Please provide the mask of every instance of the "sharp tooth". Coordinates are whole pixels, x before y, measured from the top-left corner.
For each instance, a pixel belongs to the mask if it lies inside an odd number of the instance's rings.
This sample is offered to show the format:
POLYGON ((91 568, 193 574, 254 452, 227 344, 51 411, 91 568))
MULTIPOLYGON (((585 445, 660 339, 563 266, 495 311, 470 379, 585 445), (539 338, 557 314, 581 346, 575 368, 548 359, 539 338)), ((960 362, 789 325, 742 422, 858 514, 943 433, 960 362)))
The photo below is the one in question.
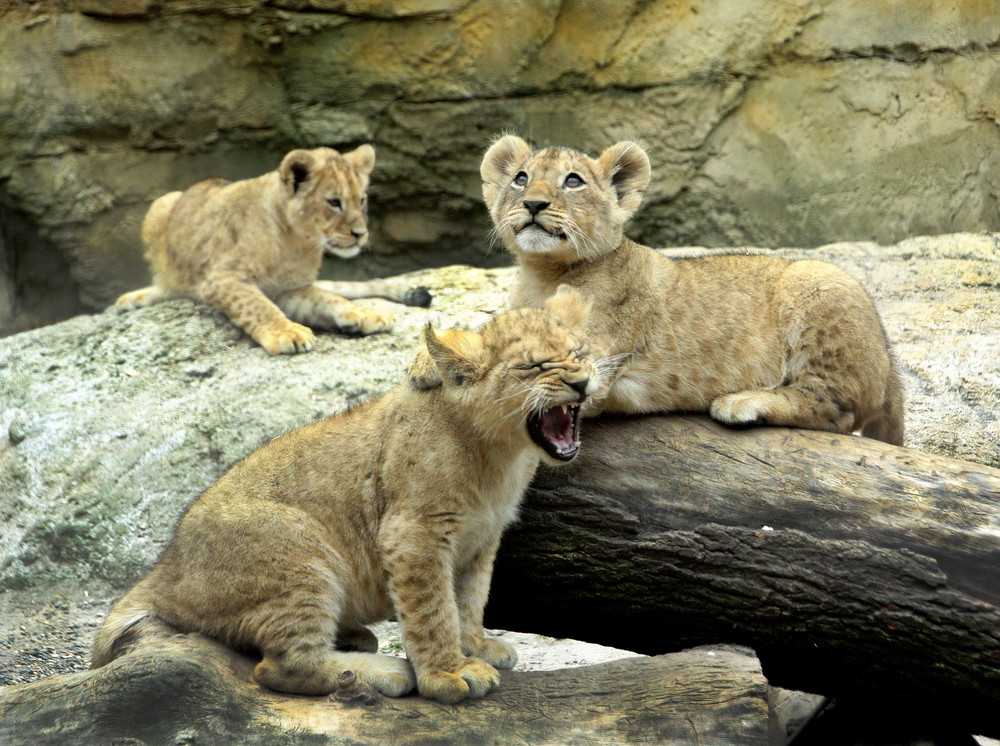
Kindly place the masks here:
POLYGON ((561 408, 563 414, 567 414, 567 405, 562 403, 561 408))

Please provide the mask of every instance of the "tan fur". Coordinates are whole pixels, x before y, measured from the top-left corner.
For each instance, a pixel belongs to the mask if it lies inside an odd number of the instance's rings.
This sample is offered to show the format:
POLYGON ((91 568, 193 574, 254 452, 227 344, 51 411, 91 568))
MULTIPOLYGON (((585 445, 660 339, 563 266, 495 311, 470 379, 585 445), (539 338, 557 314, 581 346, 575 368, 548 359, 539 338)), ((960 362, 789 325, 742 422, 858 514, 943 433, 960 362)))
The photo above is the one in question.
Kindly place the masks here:
POLYGON ((216 178, 201 182, 182 192, 172 192, 154 201, 141 227, 146 257, 153 274, 153 286, 121 295, 116 304, 123 311, 175 297, 195 297, 221 310, 271 354, 302 352, 313 348, 316 340, 309 326, 367 335, 392 329, 392 315, 356 305, 347 298, 380 296, 424 306, 431 298, 424 288, 407 288, 399 281, 385 280, 351 283, 315 282, 324 251, 345 259, 356 256, 368 239, 366 190, 375 157, 374 148, 364 145, 345 155, 329 148, 288 152, 278 169, 257 178, 234 182, 216 178))
POLYGON ((533 151, 523 139, 506 135, 489 148, 482 163, 483 193, 498 235, 521 266, 512 299, 513 306, 537 306, 563 282, 579 289, 595 306, 586 332, 595 349, 619 363, 609 391, 590 411, 632 413, 674 411, 708 412, 717 420, 731 425, 772 424, 847 433, 855 431, 897 445, 903 443, 902 388, 881 322, 870 298, 854 280, 834 265, 813 260, 793 261, 761 255, 713 254, 670 259, 623 236, 623 226, 638 208, 650 178, 649 158, 637 144, 625 141, 610 147, 596 160, 570 148, 554 147, 533 151))
POLYGON ((600 384, 576 329, 585 318, 586 304, 569 288, 539 308, 507 312, 488 323, 480 333, 425 330, 427 348, 415 363, 414 380, 397 387, 381 398, 277 438, 236 465, 188 508, 161 559, 112 610, 95 639, 92 666, 109 664, 132 625, 153 616, 185 632, 202 632, 237 648, 259 652, 262 658, 253 675, 258 682, 278 691, 319 695, 334 691, 339 674, 349 669, 380 692, 397 697, 417 686, 421 694, 447 703, 483 695, 498 685, 497 668, 512 668, 518 656, 508 644, 486 637, 482 621, 495 552, 504 528, 514 519, 521 497, 541 458, 551 460, 531 438, 526 424, 531 414, 578 400, 600 384), (366 625, 394 614, 400 619, 408 660, 373 654, 378 644, 366 625))

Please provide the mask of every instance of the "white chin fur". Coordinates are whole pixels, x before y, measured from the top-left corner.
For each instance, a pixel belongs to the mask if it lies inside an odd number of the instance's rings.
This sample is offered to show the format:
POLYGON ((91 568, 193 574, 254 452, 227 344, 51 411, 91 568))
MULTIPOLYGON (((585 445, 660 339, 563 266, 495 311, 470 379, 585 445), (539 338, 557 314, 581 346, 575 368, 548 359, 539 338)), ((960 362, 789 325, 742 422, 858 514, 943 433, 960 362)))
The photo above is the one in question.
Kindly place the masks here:
POLYGON ((526 252, 539 253, 545 253, 559 248, 563 240, 536 228, 527 228, 516 234, 515 240, 520 249, 526 252))
POLYGON ((327 248, 327 253, 342 259, 350 259, 356 257, 361 251, 360 245, 347 248, 331 247, 327 248))

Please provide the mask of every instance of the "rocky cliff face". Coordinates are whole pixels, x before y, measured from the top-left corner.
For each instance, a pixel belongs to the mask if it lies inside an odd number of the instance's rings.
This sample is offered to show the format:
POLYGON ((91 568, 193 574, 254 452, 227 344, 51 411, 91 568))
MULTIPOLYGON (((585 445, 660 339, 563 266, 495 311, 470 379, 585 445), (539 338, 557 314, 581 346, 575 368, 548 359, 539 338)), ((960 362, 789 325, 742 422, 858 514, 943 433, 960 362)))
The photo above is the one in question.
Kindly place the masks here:
POLYGON ((31 233, 0 232, 21 268, 52 246, 69 271, 53 267, 48 288, 8 270, 11 303, 0 332, 48 321, 25 311, 30 293, 75 294, 89 307, 101 308, 122 291, 146 283, 137 227, 151 198, 209 176, 246 177, 270 170, 291 146, 376 144, 379 155, 372 186, 373 248, 364 258, 325 269, 340 276, 392 272, 448 262, 497 263, 505 260, 484 241, 489 226, 480 201, 478 161, 491 136, 507 129, 543 144, 559 142, 595 152, 617 139, 637 138, 651 153, 655 177, 631 234, 653 245, 813 245, 834 240, 867 239, 893 241, 912 234, 1000 228, 1000 103, 1000 21, 991 2, 914 0, 869 3, 858 0, 652 0, 596 3, 579 0, 407 0, 43 0, 13 4, 0 27, 0 205, 31 233))

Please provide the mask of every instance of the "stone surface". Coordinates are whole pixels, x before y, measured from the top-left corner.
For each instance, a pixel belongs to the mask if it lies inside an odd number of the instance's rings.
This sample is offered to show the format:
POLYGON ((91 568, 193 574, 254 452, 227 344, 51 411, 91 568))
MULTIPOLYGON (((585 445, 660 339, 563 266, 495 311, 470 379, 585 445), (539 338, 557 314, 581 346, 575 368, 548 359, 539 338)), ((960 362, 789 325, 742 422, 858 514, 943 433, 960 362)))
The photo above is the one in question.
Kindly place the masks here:
MULTIPOLYGON (((270 357, 217 312, 183 299, 124 314, 111 311, 4 338, 0 349, 0 588, 14 590, 38 586, 88 583, 92 590, 125 588, 157 555, 182 507, 235 462, 268 439, 399 383, 425 323, 473 328, 504 307, 513 270, 458 267, 419 271, 413 278, 435 293, 432 309, 411 308, 376 299, 365 302, 393 309, 397 320, 395 333, 359 339, 321 333, 316 350, 305 355, 270 357)), ((1000 357, 990 351, 1000 348, 1000 269, 995 259, 1000 239, 992 234, 911 239, 894 246, 845 243, 822 247, 809 254, 836 262, 857 276, 873 293, 900 361, 907 392, 907 446, 1000 467, 1000 357)))
MULTIPOLYGON (((265 440, 398 383, 426 320, 441 326, 476 327, 505 305, 512 270, 451 267, 418 272, 416 278, 436 294, 432 309, 410 308, 379 300, 365 301, 392 309, 398 319, 395 333, 359 339, 321 333, 316 351, 300 356, 270 358, 219 314, 188 301, 177 301, 126 314, 103 313, 0 339, 0 590, 0 669, 11 674, 2 683, 13 683, 81 669, 93 630, 111 599, 157 556, 183 506, 233 463, 265 440)), ((820 256, 847 268, 872 292, 899 357, 907 390, 907 446, 999 467, 1000 359, 990 351, 1000 348, 1000 272, 996 260, 1000 238, 990 233, 916 238, 889 247, 863 243, 837 243, 808 252, 789 248, 780 254, 820 256)))
MULTIPOLYGON (((347 277, 459 262, 490 264, 507 262, 484 241, 489 227, 480 199, 478 162, 490 138, 507 129, 541 144, 564 143, 594 152, 621 138, 636 138, 650 150, 654 182, 630 233, 649 244, 814 246, 839 239, 893 242, 914 234, 1000 229, 1000 114, 995 93, 1000 82, 1000 16, 984 0, 864 2, 860 0, 587 1, 385 0, 45 0, 10 4, 0 26, 0 201, 34 231, 8 243, 7 252, 30 259, 51 244, 67 265, 52 272, 48 298, 70 291, 95 310, 147 279, 137 233, 142 215, 153 197, 209 176, 240 178, 271 170, 292 146, 350 147, 371 140, 379 151, 371 190, 372 250, 355 262, 331 264, 325 271, 347 277)), ((15 306, 0 332, 31 326, 15 292, 15 306)))

